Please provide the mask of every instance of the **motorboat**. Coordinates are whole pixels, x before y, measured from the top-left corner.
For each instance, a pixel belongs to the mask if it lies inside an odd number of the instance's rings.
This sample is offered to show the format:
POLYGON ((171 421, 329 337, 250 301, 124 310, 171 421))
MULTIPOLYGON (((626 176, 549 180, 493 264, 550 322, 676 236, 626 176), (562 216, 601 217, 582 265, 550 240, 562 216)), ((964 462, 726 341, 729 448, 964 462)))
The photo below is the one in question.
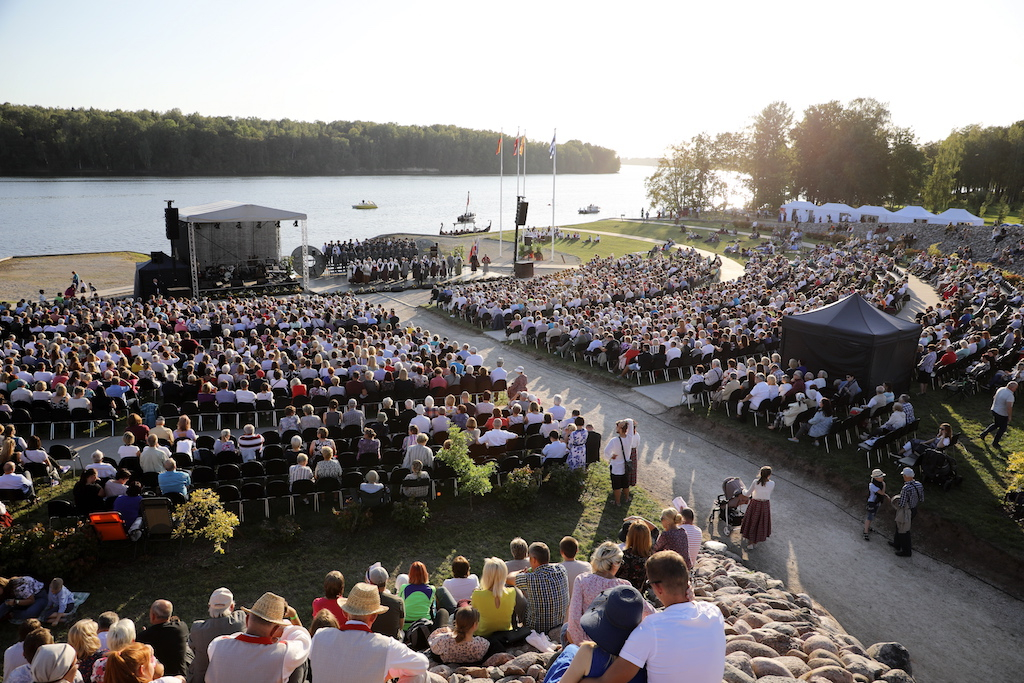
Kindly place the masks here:
POLYGON ((353 209, 364 210, 373 209, 377 209, 378 207, 375 202, 371 201, 364 200, 359 203, 351 206, 353 209))
POLYGON ((600 212, 600 207, 594 204, 591 204, 586 207, 578 209, 578 214, 596 214, 600 212))

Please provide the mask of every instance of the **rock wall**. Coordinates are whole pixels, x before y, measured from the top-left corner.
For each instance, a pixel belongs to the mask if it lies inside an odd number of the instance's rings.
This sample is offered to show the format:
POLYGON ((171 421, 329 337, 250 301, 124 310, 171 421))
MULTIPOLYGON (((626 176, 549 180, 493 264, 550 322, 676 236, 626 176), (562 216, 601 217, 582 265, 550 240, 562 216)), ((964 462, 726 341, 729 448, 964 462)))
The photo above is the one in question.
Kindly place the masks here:
MULTIPOLYGON (((823 608, 806 595, 787 592, 782 581, 744 567, 735 555, 721 550, 704 548, 692 572, 696 599, 715 602, 726 620, 726 659, 722 683, 783 683, 797 679, 811 683, 913 683, 910 655, 903 646, 896 642, 878 643, 866 647, 850 634, 823 608)), ((529 646, 490 657, 482 666, 466 667, 439 665, 430 669, 431 682, 439 683, 541 683, 557 653, 541 653, 529 646)))

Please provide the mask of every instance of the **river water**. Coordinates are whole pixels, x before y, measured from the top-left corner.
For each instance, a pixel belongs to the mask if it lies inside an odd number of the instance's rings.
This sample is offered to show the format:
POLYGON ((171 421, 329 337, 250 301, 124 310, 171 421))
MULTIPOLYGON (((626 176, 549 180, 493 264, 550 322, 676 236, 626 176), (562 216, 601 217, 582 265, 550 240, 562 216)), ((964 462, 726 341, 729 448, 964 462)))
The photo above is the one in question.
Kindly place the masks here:
MULTIPOLYGON (((177 208, 229 200, 307 213, 310 245, 318 246, 333 239, 363 239, 389 232, 436 234, 443 222, 449 230, 456 217, 464 211, 468 191, 479 227, 493 222, 492 232, 498 229, 500 216, 506 231, 513 229, 517 185, 514 169, 499 182, 499 176, 379 176, 212 178, 0 179, 0 256, 128 250, 144 252, 170 249, 164 235, 163 200, 174 200, 177 208), (377 202, 377 210, 353 210, 352 205, 364 200, 377 202)), ((647 204, 643 182, 654 168, 624 165, 618 174, 560 175, 555 179, 555 223, 563 225, 636 215, 647 204), (578 215, 578 209, 593 203, 602 207, 598 215, 578 215)), ((552 176, 531 174, 525 180, 525 195, 529 205, 528 226, 550 226, 552 219, 552 176)), ((289 224, 281 224, 282 254, 301 244, 301 231, 289 224)))

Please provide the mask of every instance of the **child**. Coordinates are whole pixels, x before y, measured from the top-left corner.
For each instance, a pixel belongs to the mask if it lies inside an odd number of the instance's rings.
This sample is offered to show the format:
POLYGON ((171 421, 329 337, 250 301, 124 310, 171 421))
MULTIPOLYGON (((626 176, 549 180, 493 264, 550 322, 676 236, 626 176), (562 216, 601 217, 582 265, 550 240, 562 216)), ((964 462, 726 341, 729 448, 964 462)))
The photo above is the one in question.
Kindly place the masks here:
POLYGON ((41 621, 46 624, 53 626, 57 625, 66 615, 69 609, 73 606, 74 598, 72 592, 65 588, 62 578, 54 578, 51 582, 47 598, 47 604, 41 615, 41 621))
POLYGON ((490 644, 488 640, 482 637, 474 635, 479 624, 480 615, 477 609, 471 606, 462 606, 456 612, 454 622, 454 628, 444 627, 435 630, 428 638, 432 652, 440 657, 445 664, 453 663, 464 664, 479 662, 487 652, 490 644))

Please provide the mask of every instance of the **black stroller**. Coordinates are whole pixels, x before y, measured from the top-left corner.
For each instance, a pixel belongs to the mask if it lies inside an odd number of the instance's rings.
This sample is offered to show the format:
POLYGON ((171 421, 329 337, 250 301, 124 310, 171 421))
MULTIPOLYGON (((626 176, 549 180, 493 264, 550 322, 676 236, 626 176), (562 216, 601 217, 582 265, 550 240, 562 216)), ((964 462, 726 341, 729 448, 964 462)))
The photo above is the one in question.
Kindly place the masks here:
POLYGON ((725 523, 725 535, 731 534, 734 527, 739 527, 743 523, 745 507, 750 499, 744 494, 745 484, 738 477, 729 477, 723 481, 722 488, 723 493, 718 495, 708 519, 709 528, 716 524, 716 514, 719 520, 725 523))
POLYGON ((957 467, 956 458, 952 455, 936 449, 929 448, 923 452, 918 463, 921 473, 921 482, 938 484, 944 491, 948 491, 954 485, 962 484, 963 477, 957 474, 957 467))

